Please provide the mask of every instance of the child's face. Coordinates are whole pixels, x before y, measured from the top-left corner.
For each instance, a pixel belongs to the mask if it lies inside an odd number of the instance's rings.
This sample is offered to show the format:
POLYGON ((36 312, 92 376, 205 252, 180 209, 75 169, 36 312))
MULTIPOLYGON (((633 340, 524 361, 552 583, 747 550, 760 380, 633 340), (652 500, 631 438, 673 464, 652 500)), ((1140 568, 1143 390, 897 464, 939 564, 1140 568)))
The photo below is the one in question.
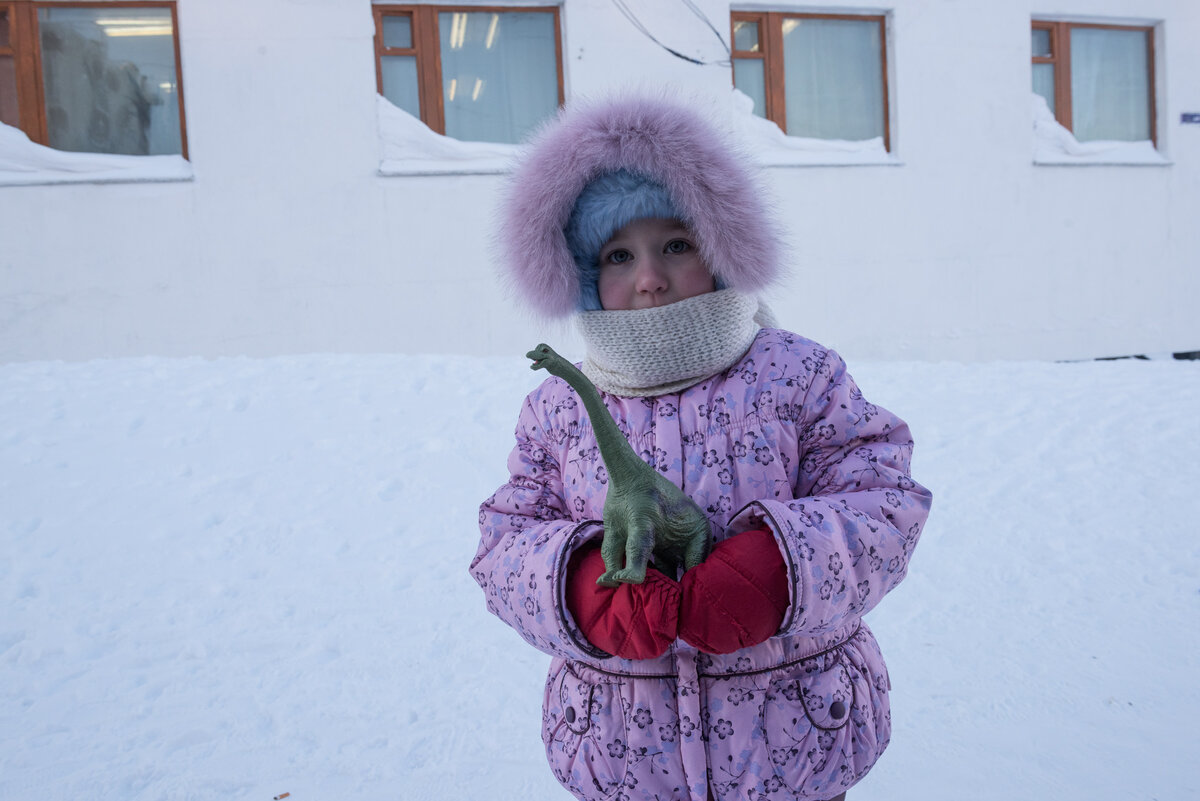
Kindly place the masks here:
POLYGON ((699 254, 693 236, 679 220, 643 218, 632 222, 617 231, 601 249, 598 288, 601 305, 606 310, 628 310, 662 306, 715 290, 714 279, 699 254))

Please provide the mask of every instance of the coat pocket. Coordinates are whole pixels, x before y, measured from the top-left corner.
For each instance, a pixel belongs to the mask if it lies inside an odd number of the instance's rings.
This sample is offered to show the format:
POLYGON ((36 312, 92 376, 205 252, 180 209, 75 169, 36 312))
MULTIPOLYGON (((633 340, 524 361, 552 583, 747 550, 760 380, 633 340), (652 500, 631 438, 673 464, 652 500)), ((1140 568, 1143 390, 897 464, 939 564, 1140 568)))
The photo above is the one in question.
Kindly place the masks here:
POLYGON ((836 795, 857 778, 853 743, 856 730, 851 720, 862 720, 862 710, 857 707, 860 696, 865 701, 870 693, 860 672, 847 662, 844 649, 840 649, 805 660, 772 673, 763 708, 763 726, 770 760, 777 777, 783 785, 808 797, 820 798, 836 795))
POLYGON ((599 800, 609 798, 619 790, 628 772, 628 737, 619 679, 574 663, 563 662, 548 676, 544 698, 542 736, 551 768, 561 784, 580 798, 599 800))

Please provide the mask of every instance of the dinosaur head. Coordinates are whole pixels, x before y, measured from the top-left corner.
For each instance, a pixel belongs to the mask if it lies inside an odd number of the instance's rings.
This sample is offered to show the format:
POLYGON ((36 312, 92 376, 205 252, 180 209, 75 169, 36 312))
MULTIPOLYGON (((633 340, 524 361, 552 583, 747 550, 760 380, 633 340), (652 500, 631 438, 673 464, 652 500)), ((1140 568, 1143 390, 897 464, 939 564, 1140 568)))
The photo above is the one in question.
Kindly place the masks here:
POLYGON ((530 367, 534 370, 543 369, 549 369, 561 358, 549 345, 543 344, 539 344, 536 348, 530 351, 526 355, 527 358, 531 359, 532 363, 530 367))

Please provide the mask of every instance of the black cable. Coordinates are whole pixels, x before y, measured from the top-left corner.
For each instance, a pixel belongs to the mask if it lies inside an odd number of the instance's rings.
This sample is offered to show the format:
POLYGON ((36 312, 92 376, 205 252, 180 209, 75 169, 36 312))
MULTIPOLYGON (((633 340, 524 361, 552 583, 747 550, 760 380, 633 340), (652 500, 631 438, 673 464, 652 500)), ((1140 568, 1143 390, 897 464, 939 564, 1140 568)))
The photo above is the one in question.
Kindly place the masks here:
POLYGON ((731 55, 730 47, 709 19, 695 4, 692 0, 681 0, 697 17, 701 19, 714 34, 727 54, 731 55))
MULTIPOLYGON (((706 62, 686 55, 666 45, 657 39, 637 18, 625 3, 625 0, 611 0, 617 8, 636 29, 653 42, 669 53, 688 62, 703 66, 713 64, 728 65, 729 61, 713 62, 706 62)), ((711 23, 700 14, 699 10, 692 7, 694 12, 700 15, 712 29, 711 23)), ((689 0, 683 0, 690 5, 689 0)), ((723 47, 725 40, 721 40, 723 47)))

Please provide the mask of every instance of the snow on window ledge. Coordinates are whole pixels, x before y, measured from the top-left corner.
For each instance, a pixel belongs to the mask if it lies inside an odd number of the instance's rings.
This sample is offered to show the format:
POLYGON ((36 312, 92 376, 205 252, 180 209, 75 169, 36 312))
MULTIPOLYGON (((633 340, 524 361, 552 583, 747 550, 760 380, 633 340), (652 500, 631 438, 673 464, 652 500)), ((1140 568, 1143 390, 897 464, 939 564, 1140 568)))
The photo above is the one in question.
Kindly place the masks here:
POLYGON ((817 139, 788 136, 773 122, 753 114, 754 99, 734 88, 732 99, 732 118, 735 129, 749 148, 757 164, 764 167, 817 166, 860 166, 867 165, 900 166, 902 162, 886 150, 882 137, 859 141, 817 139))
MULTIPOLYGON (((377 110, 382 157, 377 174, 383 176, 508 174, 523 152, 521 145, 461 141, 435 133, 420 120, 395 106, 382 96, 377 94, 377 110)), ((753 100, 734 88, 731 118, 733 128, 757 164, 770 167, 804 166, 899 165, 900 161, 886 151, 881 137, 859 142, 788 137, 774 123, 753 115, 753 100)))
POLYGON ((1152 141, 1097 141, 1079 142, 1072 133, 1058 122, 1042 96, 1033 92, 1034 165, 1061 165, 1158 166, 1171 165, 1170 161, 1157 151, 1152 141))
POLYGON ((434 132, 418 119, 395 106, 381 95, 377 95, 377 108, 382 157, 378 171, 381 176, 442 175, 451 174, 504 174, 510 172, 515 161, 521 152, 521 146, 508 144, 460 141, 434 132))
POLYGON ((140 156, 69 152, 56 150, 33 142, 19 129, 0 122, 0 186, 19 186, 76 183, 102 183, 188 181, 194 178, 191 164, 179 155, 140 156))

